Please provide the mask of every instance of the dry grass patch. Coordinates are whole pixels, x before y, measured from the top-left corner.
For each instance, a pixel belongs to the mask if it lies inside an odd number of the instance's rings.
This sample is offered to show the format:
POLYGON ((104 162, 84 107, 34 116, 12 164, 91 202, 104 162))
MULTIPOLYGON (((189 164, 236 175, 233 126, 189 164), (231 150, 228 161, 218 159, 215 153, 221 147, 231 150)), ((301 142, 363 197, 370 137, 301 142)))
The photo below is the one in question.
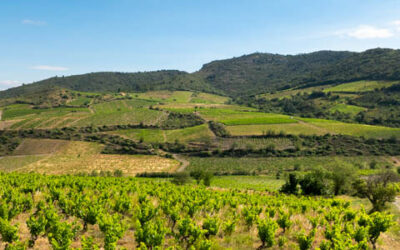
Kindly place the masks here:
MULTIPOLYGON (((47 174, 67 174, 90 173, 93 171, 109 171, 122 170, 125 175, 129 176, 133 176, 138 173, 147 172, 175 171, 180 164, 175 160, 163 158, 158 156, 136 155, 122 155, 100 154, 104 146, 96 143, 80 142, 72 141, 65 147, 57 152, 27 164, 22 164, 21 166, 14 169, 8 169, 8 171, 29 172, 35 172, 47 174)), ((17 161, 24 161, 24 157, 13 158, 17 161)))
POLYGON ((68 141, 63 140, 45 139, 24 139, 22 143, 14 150, 13 155, 31 155, 50 154, 54 153, 62 149, 62 148, 67 146, 70 142, 68 141))

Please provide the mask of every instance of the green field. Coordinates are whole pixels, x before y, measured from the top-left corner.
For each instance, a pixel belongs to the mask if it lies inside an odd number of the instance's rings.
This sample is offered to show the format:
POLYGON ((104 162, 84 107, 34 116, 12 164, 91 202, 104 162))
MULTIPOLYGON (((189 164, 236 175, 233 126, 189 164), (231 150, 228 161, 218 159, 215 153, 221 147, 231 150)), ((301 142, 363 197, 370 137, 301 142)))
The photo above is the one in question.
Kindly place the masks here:
POLYGON ((143 93, 129 93, 130 96, 134 98, 149 100, 166 103, 192 103, 213 104, 222 104, 228 101, 229 98, 221 96, 205 93, 200 92, 180 91, 150 91, 143 93))
POLYGON ((108 125, 129 124, 138 124, 142 122, 145 124, 153 124, 162 121, 166 116, 165 112, 147 109, 153 102, 142 100, 115 100, 117 101, 104 102, 92 105, 91 108, 79 108, 63 107, 57 108, 35 109, 28 105, 12 105, 8 106, 3 109, 3 119, 12 122, 10 128, 14 129, 37 128, 48 128, 72 126, 108 125))
POLYGON ((269 176, 217 176, 212 179, 211 186, 223 188, 236 189, 247 189, 263 191, 268 190, 274 191, 278 191, 280 187, 284 184, 284 180, 269 176))
POLYGON ((290 157, 282 158, 270 158, 262 157, 256 158, 244 157, 240 158, 222 157, 209 157, 205 158, 195 157, 188 157, 187 159, 190 163, 186 171, 199 170, 223 173, 235 173, 239 172, 263 174, 269 175, 274 174, 279 170, 288 171, 293 171, 295 165, 300 166, 302 172, 313 167, 320 166, 327 167, 339 164, 346 164, 357 165, 358 168, 363 169, 369 168, 369 164, 373 161, 377 161, 377 168, 382 168, 391 164, 390 159, 383 157, 368 157, 364 156, 354 157, 298 157, 294 158, 290 157))
POLYGON ((136 140, 143 140, 144 142, 155 143, 170 142, 172 143, 176 141, 183 142, 197 141, 201 142, 209 140, 214 136, 206 124, 201 125, 182 129, 169 130, 153 129, 133 129, 114 131, 109 133, 121 135, 128 138, 136 140))
POLYGON ((333 134, 340 134, 356 136, 363 136, 369 138, 389 138, 394 136, 400 138, 400 128, 394 128, 361 124, 345 123, 331 120, 327 120, 311 118, 295 118, 294 121, 298 120, 302 121, 298 123, 278 124, 248 125, 228 126, 225 127, 231 134, 236 136, 259 135, 265 134, 269 131, 272 131, 276 133, 282 132, 286 134, 305 135, 323 135, 328 133, 333 134))
POLYGON ((366 111, 367 110, 366 108, 353 105, 342 104, 338 104, 329 109, 332 112, 336 112, 336 111, 353 115, 355 115, 360 112, 362 111, 366 111))
POLYGON ((288 148, 293 147, 293 143, 290 139, 281 137, 282 138, 251 138, 241 137, 239 138, 216 138, 213 142, 218 148, 223 149, 229 149, 233 148, 242 149, 262 149, 272 145, 277 149, 282 150, 288 148))
POLYGON ((363 124, 355 124, 345 123, 333 121, 319 119, 315 119, 301 118, 301 120, 316 126, 320 128, 328 130, 330 133, 339 134, 351 135, 356 136, 363 136, 369 138, 386 138, 395 137, 400 138, 400 128, 392 128, 380 126, 367 125, 363 124))
POLYGON ((324 92, 362 92, 371 91, 377 88, 379 88, 377 89, 389 87, 394 84, 398 83, 399 82, 385 81, 355 81, 357 82, 353 82, 341 84, 330 88, 324 89, 324 92))
POLYGON ((284 132, 286 134, 293 134, 297 135, 301 134, 306 135, 315 135, 313 134, 322 135, 328 133, 329 131, 325 129, 321 128, 305 123, 289 123, 287 124, 273 124, 251 125, 230 126, 226 126, 226 128, 232 135, 239 136, 258 135, 262 135, 267 133, 268 131, 272 131, 276 133, 284 132))
POLYGON ((212 120, 220 122, 226 125, 236 125, 259 124, 271 124, 292 123, 297 122, 289 117, 291 116, 275 114, 258 112, 253 112, 239 111, 230 109, 212 108, 208 109, 199 109, 198 112, 202 117, 208 120, 212 120))

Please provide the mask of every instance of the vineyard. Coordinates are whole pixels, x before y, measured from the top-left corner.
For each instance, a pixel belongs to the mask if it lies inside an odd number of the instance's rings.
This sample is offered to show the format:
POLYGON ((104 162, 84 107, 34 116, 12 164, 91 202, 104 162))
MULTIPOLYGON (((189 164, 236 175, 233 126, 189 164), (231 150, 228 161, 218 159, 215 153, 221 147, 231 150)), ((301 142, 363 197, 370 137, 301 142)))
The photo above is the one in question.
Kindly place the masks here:
POLYGON ((24 249, 28 247, 36 249, 67 249, 71 248, 92 249, 118 249, 123 248, 158 249, 170 247, 174 249, 224 249, 228 248, 245 249, 268 247, 290 249, 362 249, 387 247, 388 243, 392 249, 399 247, 399 242, 390 241, 385 233, 394 223, 392 216, 377 212, 369 214, 363 209, 352 209, 349 202, 337 199, 282 195, 283 194, 233 189, 207 188, 202 185, 188 184, 180 187, 167 181, 152 181, 134 178, 112 177, 48 176, 36 174, 0 174, 0 223, 1 247, 8 249, 24 249))

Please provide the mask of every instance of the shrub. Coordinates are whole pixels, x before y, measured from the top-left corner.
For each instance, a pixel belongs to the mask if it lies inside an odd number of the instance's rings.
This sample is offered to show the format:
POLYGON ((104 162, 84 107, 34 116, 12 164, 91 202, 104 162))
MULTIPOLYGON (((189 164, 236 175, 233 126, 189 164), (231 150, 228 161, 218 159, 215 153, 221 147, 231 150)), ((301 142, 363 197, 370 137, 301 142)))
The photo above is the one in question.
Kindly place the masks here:
POLYGON ((176 184, 177 185, 183 185, 189 183, 191 180, 190 175, 186 172, 182 172, 180 173, 176 173, 172 181, 172 183, 176 184))
POLYGON ((258 231, 258 235, 261 241, 262 241, 262 246, 261 244, 260 248, 268 247, 272 247, 275 243, 275 235, 278 228, 278 227, 277 223, 273 220, 269 218, 266 219, 259 222, 257 227, 258 231))

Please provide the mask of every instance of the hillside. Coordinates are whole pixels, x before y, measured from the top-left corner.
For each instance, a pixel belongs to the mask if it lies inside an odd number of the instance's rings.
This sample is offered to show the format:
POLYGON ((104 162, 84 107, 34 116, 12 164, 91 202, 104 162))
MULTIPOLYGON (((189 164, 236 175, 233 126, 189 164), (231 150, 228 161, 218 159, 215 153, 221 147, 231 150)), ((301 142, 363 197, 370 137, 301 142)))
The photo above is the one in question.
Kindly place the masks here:
POLYGON ((96 92, 142 92, 154 90, 187 90, 207 92, 227 95, 232 97, 258 94, 295 87, 298 88, 359 80, 400 80, 400 69, 398 65, 400 58, 400 50, 384 49, 378 48, 359 53, 343 51, 320 51, 306 54, 292 55, 284 55, 264 53, 256 53, 230 59, 214 61, 204 65, 198 72, 190 73, 174 70, 165 70, 149 72, 128 73, 114 72, 102 72, 64 77, 55 77, 0 92, 0 99, 24 96, 28 94, 37 93, 55 87, 77 91, 96 92))
POLYGON ((224 91, 231 96, 259 94, 260 93, 297 87, 303 87, 359 80, 396 80, 400 79, 400 71, 398 65, 400 54, 400 50, 382 49, 372 49, 361 53, 347 52, 321 51, 307 54, 291 55, 283 56, 285 55, 256 53, 236 58, 211 62, 205 65, 198 73, 213 86, 224 91))
POLYGON ((49 89, 56 89, 60 88, 78 91, 93 92, 144 92, 154 90, 193 90, 209 92, 219 92, 201 79, 182 71, 172 70, 160 70, 162 71, 130 73, 112 72, 103 72, 91 73, 80 75, 76 75, 65 77, 54 77, 37 82, 10 89, 0 92, 0 98, 8 98, 23 97, 27 95, 34 95, 49 89))

